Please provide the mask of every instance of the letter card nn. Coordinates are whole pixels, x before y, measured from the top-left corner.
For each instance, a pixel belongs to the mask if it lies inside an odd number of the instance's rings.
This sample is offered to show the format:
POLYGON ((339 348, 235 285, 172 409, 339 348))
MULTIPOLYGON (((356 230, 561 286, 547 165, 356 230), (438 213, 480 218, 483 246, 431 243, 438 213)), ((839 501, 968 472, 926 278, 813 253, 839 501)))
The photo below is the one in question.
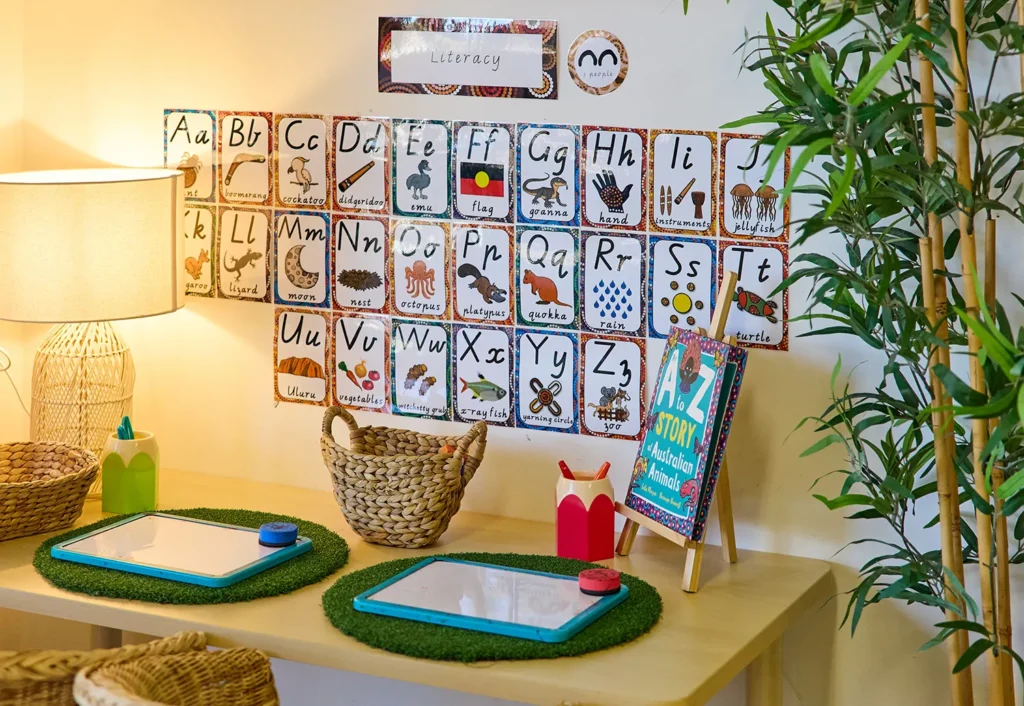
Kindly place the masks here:
POLYGON ((695 541, 702 538, 709 505, 720 468, 746 362, 746 350, 676 327, 668 337, 640 446, 624 505, 695 541))

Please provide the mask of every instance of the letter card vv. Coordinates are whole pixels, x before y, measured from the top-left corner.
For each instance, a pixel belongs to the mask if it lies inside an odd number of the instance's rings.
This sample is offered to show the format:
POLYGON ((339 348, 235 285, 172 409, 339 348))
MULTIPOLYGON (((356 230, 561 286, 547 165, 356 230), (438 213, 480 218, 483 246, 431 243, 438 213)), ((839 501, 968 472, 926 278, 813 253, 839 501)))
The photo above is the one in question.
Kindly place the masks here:
POLYGON ((689 331, 673 328, 668 338, 641 443, 625 501, 626 506, 688 538, 698 541, 702 539, 708 510, 721 464, 746 362, 746 350, 689 331))

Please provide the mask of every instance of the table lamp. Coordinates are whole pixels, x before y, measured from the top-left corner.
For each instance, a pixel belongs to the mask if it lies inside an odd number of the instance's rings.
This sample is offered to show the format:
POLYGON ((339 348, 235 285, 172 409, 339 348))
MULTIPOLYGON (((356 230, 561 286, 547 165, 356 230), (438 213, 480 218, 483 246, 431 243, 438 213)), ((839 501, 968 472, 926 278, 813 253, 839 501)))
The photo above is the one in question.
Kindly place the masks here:
POLYGON ((28 172, 0 175, 0 320, 56 323, 34 355, 30 439, 65 442, 99 452, 124 415, 131 413, 135 372, 129 348, 109 321, 157 315, 174 311, 184 305, 183 253, 184 175, 177 170, 117 168, 28 172))

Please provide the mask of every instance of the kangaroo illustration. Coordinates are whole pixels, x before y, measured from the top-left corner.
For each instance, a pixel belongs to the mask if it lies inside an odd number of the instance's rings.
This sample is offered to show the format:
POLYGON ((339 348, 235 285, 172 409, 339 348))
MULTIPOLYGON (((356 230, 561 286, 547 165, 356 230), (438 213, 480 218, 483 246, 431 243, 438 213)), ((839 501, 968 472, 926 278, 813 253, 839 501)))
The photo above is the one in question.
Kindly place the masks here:
POLYGON ((207 250, 203 249, 200 253, 198 258, 188 257, 185 261, 185 268, 188 274, 192 276, 194 280, 198 280, 201 276, 202 272, 202 265, 210 261, 207 250))
POLYGON ((412 199, 425 199, 429 197, 422 192, 431 184, 431 178, 426 172, 431 171, 428 160, 424 159, 418 163, 418 173, 409 175, 406 181, 406 186, 412 193, 412 199))
POLYGON ((531 184, 535 183, 539 184, 548 181, 550 174, 546 174, 544 178, 537 178, 527 179, 522 186, 524 192, 533 196, 532 204, 537 204, 540 199, 544 199, 544 208, 552 208, 552 201, 556 202, 563 207, 567 206, 560 200, 560 190, 568 186, 565 179, 558 177, 551 178, 549 185, 536 188, 532 188, 531 184))
POLYGON ((562 302, 558 298, 558 292, 556 284, 549 278, 538 276, 530 270, 526 270, 524 274, 523 282, 531 287, 531 293, 538 296, 538 304, 542 305, 553 304, 559 306, 570 307, 573 305, 562 302))

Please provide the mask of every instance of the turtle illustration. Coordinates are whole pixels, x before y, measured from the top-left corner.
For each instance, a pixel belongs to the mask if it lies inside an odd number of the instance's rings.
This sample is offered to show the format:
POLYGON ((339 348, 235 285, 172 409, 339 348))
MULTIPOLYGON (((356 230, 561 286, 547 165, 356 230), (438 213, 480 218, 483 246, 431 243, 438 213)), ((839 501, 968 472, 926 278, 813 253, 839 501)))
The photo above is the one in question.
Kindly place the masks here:
POLYGON ((737 302, 738 308, 752 315, 766 318, 771 323, 777 323, 777 318, 774 316, 778 306, 774 301, 764 299, 758 295, 745 290, 741 287, 737 287, 733 295, 733 301, 737 302))

